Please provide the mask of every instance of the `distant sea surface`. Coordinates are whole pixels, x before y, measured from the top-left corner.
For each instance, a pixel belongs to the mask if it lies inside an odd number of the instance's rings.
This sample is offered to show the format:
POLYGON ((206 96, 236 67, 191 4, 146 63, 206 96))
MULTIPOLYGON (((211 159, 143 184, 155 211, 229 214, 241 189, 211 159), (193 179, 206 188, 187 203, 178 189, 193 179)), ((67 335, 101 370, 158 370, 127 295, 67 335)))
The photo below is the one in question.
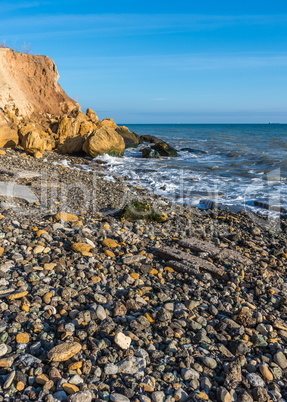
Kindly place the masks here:
POLYGON ((227 206, 242 207, 250 210, 264 212, 257 208, 254 201, 267 202, 287 209, 287 125, 281 124, 247 125, 248 124, 226 125, 196 125, 177 124, 173 125, 128 125, 129 129, 140 135, 147 134, 156 136, 168 142, 179 151, 179 158, 145 159, 141 157, 141 148, 149 145, 145 144, 135 149, 127 149, 124 158, 103 157, 110 165, 110 171, 123 176, 131 183, 145 187, 157 194, 163 195, 175 201, 191 205, 204 207, 211 200, 222 203, 227 206))

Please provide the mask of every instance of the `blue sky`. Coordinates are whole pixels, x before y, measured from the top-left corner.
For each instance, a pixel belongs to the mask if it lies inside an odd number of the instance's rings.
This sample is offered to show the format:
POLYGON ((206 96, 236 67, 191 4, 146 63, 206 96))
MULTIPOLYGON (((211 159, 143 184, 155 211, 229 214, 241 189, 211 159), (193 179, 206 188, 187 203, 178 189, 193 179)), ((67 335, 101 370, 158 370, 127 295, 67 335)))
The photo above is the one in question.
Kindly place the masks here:
POLYGON ((96 110, 101 118, 112 117, 119 123, 248 123, 287 122, 287 0, 259 0, 237 2, 224 0, 186 1, 110 1, 101 2, 89 1, 28 1, 0 2, 0 41, 20 51, 28 50, 34 54, 44 54, 54 58, 61 75, 60 82, 68 94, 79 102, 84 108, 90 107, 96 110))

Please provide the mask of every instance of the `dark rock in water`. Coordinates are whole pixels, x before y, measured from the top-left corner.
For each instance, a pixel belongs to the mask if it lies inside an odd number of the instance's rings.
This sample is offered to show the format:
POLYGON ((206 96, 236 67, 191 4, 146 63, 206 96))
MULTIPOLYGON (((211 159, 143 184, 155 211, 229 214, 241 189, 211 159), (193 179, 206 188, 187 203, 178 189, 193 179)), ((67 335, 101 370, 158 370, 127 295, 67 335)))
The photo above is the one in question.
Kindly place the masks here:
POLYGON ((173 157, 177 157, 178 153, 176 149, 167 143, 162 141, 161 142, 157 142, 155 145, 150 148, 144 148, 142 151, 142 156, 145 158, 159 158, 160 156, 173 157))
POLYGON ((269 204, 268 203, 268 202, 261 201, 255 200, 254 202, 254 206, 255 206, 272 211, 279 212, 285 214, 287 214, 287 210, 285 208, 278 206, 273 206, 269 204))
POLYGON ((177 157, 178 155, 178 153, 176 149, 167 143, 165 142, 158 142, 160 143, 156 143, 153 147, 154 150, 158 151, 161 156, 177 157))
POLYGON ((139 138, 141 143, 145 143, 145 142, 149 143, 153 143, 154 144, 162 142, 163 141, 159 138, 155 136, 149 135, 141 135, 139 138))
POLYGON ((197 154, 207 154, 207 152, 206 151, 190 148, 183 148, 179 150, 181 151, 197 154))
POLYGON ((142 149, 142 157, 145 158, 160 158, 161 155, 160 155, 158 151, 157 151, 152 148, 146 148, 142 149))
POLYGON ((126 148, 132 147, 136 147, 139 145, 140 141, 140 137, 136 133, 132 132, 128 129, 129 128, 124 126, 120 126, 116 128, 117 133, 121 135, 123 137, 125 144, 126 148))

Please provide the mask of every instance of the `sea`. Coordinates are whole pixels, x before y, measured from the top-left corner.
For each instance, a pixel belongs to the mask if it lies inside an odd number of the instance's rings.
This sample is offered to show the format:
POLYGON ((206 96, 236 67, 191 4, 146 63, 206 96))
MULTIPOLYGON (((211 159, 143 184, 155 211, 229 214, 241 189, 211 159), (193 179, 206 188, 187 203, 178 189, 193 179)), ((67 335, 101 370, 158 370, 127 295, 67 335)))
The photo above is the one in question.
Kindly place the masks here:
POLYGON ((142 144, 137 148, 127 149, 124 157, 112 157, 105 154, 99 158, 108 163, 108 171, 123 177, 132 184, 147 188, 152 192, 167 197, 172 201, 204 209, 209 208, 216 203, 236 212, 240 210, 272 214, 276 215, 279 210, 287 213, 287 125, 282 124, 139 124, 129 124, 129 129, 140 135, 154 135, 173 145, 179 151, 179 157, 164 157, 157 159, 148 159, 142 158, 141 149, 150 145, 142 144))

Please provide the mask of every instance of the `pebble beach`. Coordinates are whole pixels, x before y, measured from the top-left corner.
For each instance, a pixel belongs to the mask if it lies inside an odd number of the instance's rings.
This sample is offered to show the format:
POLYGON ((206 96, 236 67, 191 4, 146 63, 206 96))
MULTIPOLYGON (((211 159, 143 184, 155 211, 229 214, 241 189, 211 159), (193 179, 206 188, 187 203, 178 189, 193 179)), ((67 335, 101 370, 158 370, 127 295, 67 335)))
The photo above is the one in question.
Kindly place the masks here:
POLYGON ((130 185, 121 177, 107 175, 106 164, 91 158, 65 157, 49 151, 42 160, 23 155, 20 149, 11 149, 1 156, 1 181, 27 186, 37 198, 36 202, 0 197, 0 401, 68 401, 72 402, 111 401, 115 402, 234 401, 287 401, 287 314, 286 305, 287 223, 283 218, 279 221, 243 212, 237 214, 219 210, 201 210, 173 203, 142 188, 130 185), (136 200, 145 201, 166 217, 162 222, 152 221, 143 216, 129 222, 119 214, 125 205, 136 200))

